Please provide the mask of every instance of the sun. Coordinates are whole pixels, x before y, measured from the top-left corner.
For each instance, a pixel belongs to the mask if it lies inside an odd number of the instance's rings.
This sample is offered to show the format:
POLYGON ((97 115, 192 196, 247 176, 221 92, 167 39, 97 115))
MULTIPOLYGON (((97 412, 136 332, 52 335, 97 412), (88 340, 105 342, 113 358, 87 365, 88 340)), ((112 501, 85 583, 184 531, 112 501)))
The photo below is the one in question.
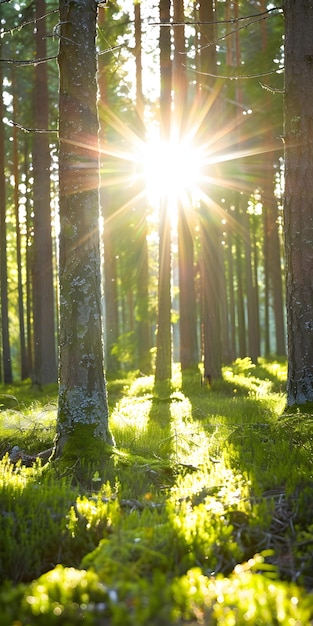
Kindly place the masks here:
POLYGON ((201 149, 197 148, 187 137, 180 140, 163 141, 158 138, 150 138, 142 147, 142 152, 141 157, 147 196, 150 205, 156 208, 162 199, 166 198, 171 211, 175 211, 179 203, 183 203, 185 207, 193 204, 201 183, 203 156, 201 149))

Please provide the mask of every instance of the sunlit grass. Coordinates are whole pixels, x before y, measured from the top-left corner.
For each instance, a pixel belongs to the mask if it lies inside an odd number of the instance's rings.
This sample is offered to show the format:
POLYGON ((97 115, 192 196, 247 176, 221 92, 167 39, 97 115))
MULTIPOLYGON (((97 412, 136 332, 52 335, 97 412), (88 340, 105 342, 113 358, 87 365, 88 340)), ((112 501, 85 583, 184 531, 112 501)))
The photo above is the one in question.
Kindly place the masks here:
MULTIPOLYGON (((14 575, 19 581, 21 563, 27 564, 27 574, 35 579, 32 584, 0 593, 0 609, 4 626, 10 626, 14 619, 24 623, 53 623, 62 616, 65 623, 98 625, 100 617, 114 626, 156 626, 160 624, 192 625, 278 624, 285 626, 310 623, 313 617, 313 600, 301 587, 312 587, 312 558, 306 547, 313 542, 310 512, 312 508, 312 461, 313 447, 309 413, 283 414, 285 397, 279 386, 285 382, 286 365, 262 360, 254 367, 247 358, 223 370, 224 378, 211 388, 202 386, 196 372, 182 375, 175 365, 172 384, 155 387, 152 377, 140 376, 111 381, 111 427, 117 443, 106 463, 93 470, 88 481, 77 484, 75 492, 70 482, 76 468, 68 468, 61 491, 57 467, 11 468, 4 459, 1 463, 0 497, 6 514, 2 518, 2 530, 7 542, 0 549, 0 564, 18 554, 14 575), (40 564, 50 560, 50 571, 37 580, 40 564), (60 538, 57 557, 46 533, 60 538), (46 512, 52 525, 39 529, 46 512), (35 529, 26 541, 28 523, 35 529), (28 544, 36 558, 33 566, 28 544), (36 534, 41 537, 40 547, 36 543, 36 534), (20 521, 13 529, 12 518, 20 521)), ((17 432, 21 420, 26 419, 21 431, 26 443, 28 431, 36 440, 30 409, 21 413, 22 398, 18 409, 0 412, 0 429, 5 427, 5 419, 13 413, 17 432)), ((39 417, 38 425, 55 424, 55 405, 50 401, 45 410, 40 404, 33 404, 33 419, 39 417)))

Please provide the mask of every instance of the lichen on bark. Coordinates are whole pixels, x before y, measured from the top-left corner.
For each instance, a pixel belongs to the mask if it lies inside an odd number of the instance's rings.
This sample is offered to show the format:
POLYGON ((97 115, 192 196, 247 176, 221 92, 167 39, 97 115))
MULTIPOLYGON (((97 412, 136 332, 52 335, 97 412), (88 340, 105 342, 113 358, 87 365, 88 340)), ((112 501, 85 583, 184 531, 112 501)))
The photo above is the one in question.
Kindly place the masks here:
POLYGON ((104 450, 106 445, 114 443, 108 427, 108 408, 106 384, 104 373, 103 335, 101 301, 101 265, 99 219, 100 214, 99 197, 99 167, 96 64, 96 49, 97 3, 93 0, 60 0, 60 20, 61 28, 59 62, 60 75, 59 118, 60 135, 59 158, 60 203, 59 270, 60 311, 59 334, 59 398, 55 457, 62 456, 77 447, 78 456, 85 456, 93 442, 95 450, 104 450), (88 443, 82 438, 88 435, 88 443))

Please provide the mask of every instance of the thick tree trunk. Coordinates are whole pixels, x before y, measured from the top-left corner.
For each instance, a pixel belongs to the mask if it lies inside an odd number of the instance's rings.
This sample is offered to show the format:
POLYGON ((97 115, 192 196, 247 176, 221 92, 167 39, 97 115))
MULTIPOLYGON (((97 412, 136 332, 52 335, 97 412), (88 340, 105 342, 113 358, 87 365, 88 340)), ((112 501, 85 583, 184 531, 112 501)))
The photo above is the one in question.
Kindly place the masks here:
POLYGON ((59 400, 57 428, 56 456, 94 458, 100 450, 105 451, 105 443, 113 443, 108 427, 108 408, 103 359, 101 294, 101 267, 99 221, 99 167, 96 62, 96 39, 97 6, 95 0, 60 0, 60 16, 61 30, 59 59, 60 77, 60 147, 59 151, 60 185, 60 241, 59 264, 60 299, 60 329, 59 400))
POLYGON ((292 0, 285 0, 284 6, 286 23, 285 38, 285 202, 284 208, 287 281, 288 370, 287 397, 288 405, 302 404, 313 401, 313 285, 312 278, 313 256, 313 121, 312 112, 313 90, 313 60, 312 43, 313 21, 313 0, 303 0, 299 3, 292 0))

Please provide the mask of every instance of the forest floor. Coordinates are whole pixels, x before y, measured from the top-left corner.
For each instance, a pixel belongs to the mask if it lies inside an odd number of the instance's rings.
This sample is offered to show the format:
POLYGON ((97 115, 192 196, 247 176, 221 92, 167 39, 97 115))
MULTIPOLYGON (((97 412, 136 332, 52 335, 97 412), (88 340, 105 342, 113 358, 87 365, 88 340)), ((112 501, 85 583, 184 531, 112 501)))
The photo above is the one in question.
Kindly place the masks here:
POLYGON ((41 392, 32 390, 29 383, 0 388, 0 620, 2 626, 60 625, 65 626, 120 626, 271 625, 298 626, 313 623, 313 407, 308 405, 300 410, 285 412, 286 366, 284 362, 260 360, 256 367, 245 358, 223 369, 223 379, 209 387, 200 384, 200 374, 175 372, 170 389, 155 388, 153 377, 130 374, 118 380, 109 380, 110 424, 117 445, 99 466, 84 466, 78 458, 71 467, 60 469, 57 462, 44 465, 39 461, 28 467, 10 462, 9 455, 15 444, 31 454, 52 446, 56 421, 57 389, 52 387, 41 392))

